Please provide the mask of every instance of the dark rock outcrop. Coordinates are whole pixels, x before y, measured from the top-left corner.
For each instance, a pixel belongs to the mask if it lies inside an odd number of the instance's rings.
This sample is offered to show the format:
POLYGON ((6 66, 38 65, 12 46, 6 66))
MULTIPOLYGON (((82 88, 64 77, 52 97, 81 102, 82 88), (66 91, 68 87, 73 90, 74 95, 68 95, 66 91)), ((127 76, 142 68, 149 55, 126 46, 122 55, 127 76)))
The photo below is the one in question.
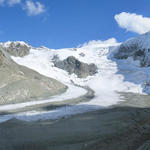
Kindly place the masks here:
POLYGON ((80 61, 73 56, 69 56, 69 57, 62 61, 60 61, 58 57, 56 57, 53 59, 54 65, 54 66, 64 70, 68 72, 69 74, 73 74, 73 73, 77 75, 80 78, 86 78, 87 76, 91 76, 97 73, 97 66, 94 64, 87 64, 80 61))
POLYGON ((150 141, 145 142, 142 146, 141 146, 136 150, 150 150, 150 141))
POLYGON ((134 60, 139 60, 141 65, 141 67, 146 67, 150 66, 150 61, 149 57, 150 53, 150 49, 143 49, 141 48, 137 45, 126 45, 122 44, 118 49, 117 53, 114 54, 115 58, 120 59, 127 59, 129 57, 133 57, 134 60))

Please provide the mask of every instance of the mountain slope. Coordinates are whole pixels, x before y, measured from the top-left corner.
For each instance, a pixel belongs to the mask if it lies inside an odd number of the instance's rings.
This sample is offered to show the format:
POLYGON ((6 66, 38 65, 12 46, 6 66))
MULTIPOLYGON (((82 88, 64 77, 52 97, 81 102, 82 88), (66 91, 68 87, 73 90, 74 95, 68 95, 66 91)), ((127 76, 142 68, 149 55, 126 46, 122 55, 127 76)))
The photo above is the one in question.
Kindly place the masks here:
POLYGON ((150 32, 148 32, 139 36, 128 40, 124 42, 119 46, 116 49, 113 53, 113 56, 117 59, 113 60, 116 61, 118 66, 118 73, 123 74, 125 82, 126 81, 132 82, 134 83, 141 86, 142 92, 148 94, 150 94, 150 32))
POLYGON ((53 79, 43 76, 36 72, 32 70, 25 67, 21 66, 17 64, 11 59, 9 55, 5 50, 1 48, 0 51, 0 104, 4 104, 20 102, 35 99, 39 99, 49 97, 53 95, 58 94, 65 91, 66 90, 66 86, 59 82, 53 79))
POLYGON ((126 59, 130 57, 133 57, 134 60, 139 60, 142 67, 146 67, 150 66, 150 32, 148 32, 135 38, 130 39, 120 45, 116 53, 115 54, 115 58, 120 59, 126 59))

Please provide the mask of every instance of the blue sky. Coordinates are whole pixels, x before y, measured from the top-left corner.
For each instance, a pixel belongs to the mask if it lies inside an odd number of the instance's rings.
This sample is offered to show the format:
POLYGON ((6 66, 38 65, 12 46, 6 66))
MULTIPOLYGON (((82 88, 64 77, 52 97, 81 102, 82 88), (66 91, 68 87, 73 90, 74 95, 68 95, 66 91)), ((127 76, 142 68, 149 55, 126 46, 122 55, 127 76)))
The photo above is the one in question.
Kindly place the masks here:
MULTIPOLYGON (((148 19, 150 16, 150 9, 149 11, 150 1, 148 0, 90 0, 0 0, 0 37, 0 41, 4 42, 7 41, 23 41, 27 42, 32 45, 37 47, 43 45, 52 48, 77 47, 80 44, 87 42, 91 40, 106 40, 113 37, 117 39, 118 42, 123 41, 131 37, 137 36, 140 32, 131 30, 134 28, 134 22, 131 22, 132 18, 131 16, 131 20, 127 20, 128 24, 122 25, 119 26, 117 22, 114 18, 115 14, 119 14, 122 12, 134 13, 138 15, 142 15, 148 19), (128 29, 132 27, 130 27, 131 23, 133 25, 132 29, 128 29)), ((145 29, 145 24, 140 25, 142 21, 138 24, 145 29)), ((149 20, 148 21, 145 19, 146 24, 149 24, 149 20)), ((122 17, 121 22, 122 24, 122 17)))

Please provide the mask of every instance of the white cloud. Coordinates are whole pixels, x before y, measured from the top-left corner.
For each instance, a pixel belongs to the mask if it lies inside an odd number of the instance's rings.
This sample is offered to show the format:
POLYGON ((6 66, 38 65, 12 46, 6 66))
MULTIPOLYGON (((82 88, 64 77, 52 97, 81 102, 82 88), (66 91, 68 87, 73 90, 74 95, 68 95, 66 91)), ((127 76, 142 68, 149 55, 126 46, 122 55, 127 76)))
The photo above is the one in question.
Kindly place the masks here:
POLYGON ((21 0, 0 0, 0 5, 7 6, 5 5, 13 6, 13 5, 21 3, 21 0))
POLYGON ((11 6, 15 5, 16 4, 20 4, 21 2, 21 0, 8 0, 8 5, 11 6))
POLYGON ((24 0, 0 0, 0 5, 3 6, 8 6, 6 5, 11 6, 13 6, 17 4, 21 5, 19 6, 22 7, 23 10, 26 10, 29 16, 33 16, 38 15, 45 12, 46 10, 45 6, 39 2, 38 1, 26 0, 22 1, 24 0))
POLYGON ((150 18, 146 17, 141 16, 143 15, 138 15, 134 13, 129 13, 123 12, 121 13, 114 16, 114 17, 120 27, 126 29, 127 31, 131 31, 137 33, 142 34, 146 32, 150 31, 150 18))
POLYGON ((117 45, 118 44, 116 39, 115 38, 111 38, 109 39, 104 41, 100 40, 94 40, 90 41, 78 46, 79 47, 90 46, 95 45, 99 45, 110 46, 117 45))
POLYGON ((0 5, 3 5, 5 1, 6 0, 0 0, 0 5))
POLYGON ((45 12, 45 6, 39 2, 38 1, 34 2, 30 0, 27 0, 26 3, 25 10, 27 10, 28 15, 37 15, 42 13, 45 12))

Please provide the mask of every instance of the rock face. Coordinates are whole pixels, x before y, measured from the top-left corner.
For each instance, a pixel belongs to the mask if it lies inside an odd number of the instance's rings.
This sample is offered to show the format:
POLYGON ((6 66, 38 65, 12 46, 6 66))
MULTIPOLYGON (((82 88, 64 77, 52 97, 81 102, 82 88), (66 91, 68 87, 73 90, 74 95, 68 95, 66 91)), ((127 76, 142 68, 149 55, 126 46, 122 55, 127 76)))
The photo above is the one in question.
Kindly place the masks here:
POLYGON ((6 104, 20 102, 26 101, 28 100, 46 98, 56 94, 58 94, 65 91, 67 87, 61 83, 53 79, 43 76, 36 72, 32 70, 25 67, 19 65, 12 61, 10 57, 7 57, 2 49, 0 49, 0 104, 6 104))
POLYGON ((142 145, 142 146, 137 149, 138 150, 150 150, 150 141, 147 141, 147 142, 142 145))
POLYGON ((74 57, 72 56, 71 56, 66 59, 62 61, 59 60, 59 58, 54 58, 53 61, 54 59, 53 63, 54 61, 54 66, 64 70, 68 72, 70 73, 68 74, 73 74, 73 73, 77 75, 80 78, 86 78, 87 76, 91 76, 97 73, 97 68, 95 64, 88 64, 81 62, 74 57))
POLYGON ((117 51, 114 56, 116 57, 114 58, 121 59, 127 59, 129 57, 133 57, 134 60, 139 60, 141 65, 141 67, 146 67, 150 66, 150 32, 147 33, 142 35, 136 38, 130 39, 123 43, 119 46, 117 51))
POLYGON ((22 57, 28 55, 31 48, 32 47, 27 44, 23 42, 5 42, 7 43, 2 43, 1 46, 4 50, 10 54, 10 55, 18 57, 22 57))
POLYGON ((3 55, 2 51, 0 51, 0 65, 2 65, 4 57, 4 53, 3 55))

